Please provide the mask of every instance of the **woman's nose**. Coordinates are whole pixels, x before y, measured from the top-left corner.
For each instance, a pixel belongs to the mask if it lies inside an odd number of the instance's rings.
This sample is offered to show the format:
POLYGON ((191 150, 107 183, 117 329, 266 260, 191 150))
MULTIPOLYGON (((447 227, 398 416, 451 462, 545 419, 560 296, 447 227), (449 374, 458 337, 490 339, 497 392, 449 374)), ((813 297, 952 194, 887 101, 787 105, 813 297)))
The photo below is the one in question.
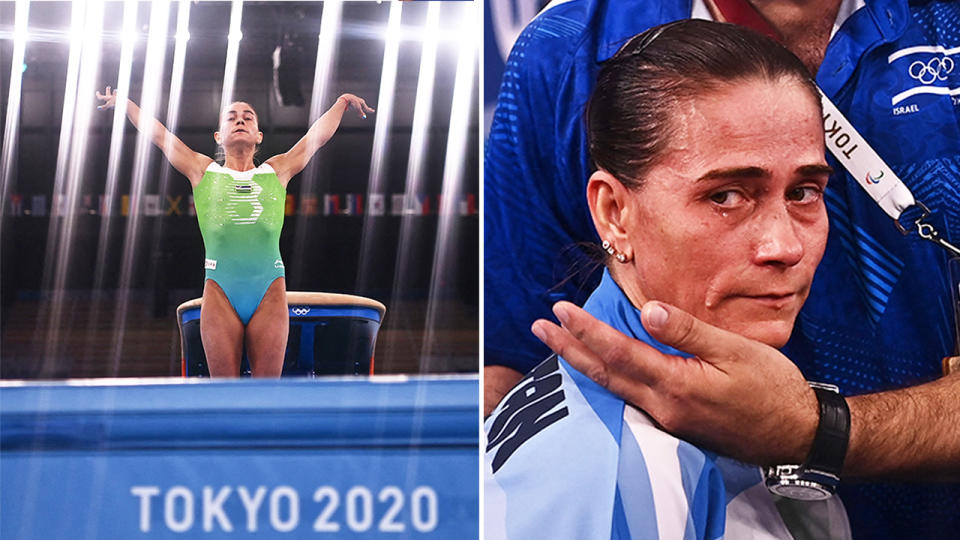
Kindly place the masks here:
POLYGON ((757 264, 771 264, 789 266, 795 265, 802 260, 804 253, 804 247, 803 240, 798 227, 802 226, 795 222, 786 208, 780 208, 770 212, 758 225, 758 233, 755 255, 757 264))

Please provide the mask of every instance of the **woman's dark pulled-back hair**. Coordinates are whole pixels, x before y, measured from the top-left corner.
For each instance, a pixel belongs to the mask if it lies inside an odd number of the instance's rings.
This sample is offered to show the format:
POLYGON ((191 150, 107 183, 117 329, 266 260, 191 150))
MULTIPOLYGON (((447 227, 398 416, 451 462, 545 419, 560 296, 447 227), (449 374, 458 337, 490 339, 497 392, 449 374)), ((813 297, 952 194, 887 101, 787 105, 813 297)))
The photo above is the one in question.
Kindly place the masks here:
POLYGON ((596 87, 587 107, 589 150, 595 166, 610 173, 629 188, 640 188, 647 172, 666 149, 677 127, 672 121, 680 101, 712 92, 728 85, 752 79, 775 81, 791 77, 808 90, 817 107, 821 105, 819 95, 808 71, 797 57, 772 39, 740 26, 701 20, 682 20, 652 28, 630 39, 601 69, 596 87))

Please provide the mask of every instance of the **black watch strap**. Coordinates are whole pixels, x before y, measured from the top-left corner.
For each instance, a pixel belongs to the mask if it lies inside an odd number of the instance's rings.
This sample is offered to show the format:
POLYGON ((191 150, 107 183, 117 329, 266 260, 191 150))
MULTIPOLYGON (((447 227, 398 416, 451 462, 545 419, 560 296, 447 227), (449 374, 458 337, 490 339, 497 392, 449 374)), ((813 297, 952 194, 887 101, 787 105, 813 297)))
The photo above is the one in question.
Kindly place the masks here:
POLYGON ((820 417, 815 437, 808 457, 804 465, 805 470, 825 473, 839 478, 842 469, 848 446, 850 430, 850 413, 845 398, 833 387, 826 385, 810 384, 818 397, 820 417))

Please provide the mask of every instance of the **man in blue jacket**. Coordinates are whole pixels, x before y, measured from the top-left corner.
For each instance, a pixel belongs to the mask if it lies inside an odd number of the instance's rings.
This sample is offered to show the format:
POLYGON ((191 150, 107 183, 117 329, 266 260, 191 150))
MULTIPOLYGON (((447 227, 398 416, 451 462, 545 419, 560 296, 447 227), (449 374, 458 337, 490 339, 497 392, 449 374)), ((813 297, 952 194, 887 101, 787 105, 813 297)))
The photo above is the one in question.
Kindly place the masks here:
MULTIPOLYGON (((688 17, 730 20, 721 9, 737 2, 672 2, 661 0, 572 0, 554 3, 529 24, 516 43, 508 61, 485 155, 485 389, 507 386, 550 353, 528 330, 532 320, 550 316, 550 306, 561 299, 581 304, 598 277, 583 279, 578 271, 590 265, 576 243, 596 241, 583 195, 590 172, 582 110, 590 94, 599 66, 631 36, 657 24, 688 17)), ((745 6, 771 26, 777 37, 815 73, 819 85, 931 212, 932 222, 949 242, 960 240, 960 135, 957 118, 960 66, 953 67, 960 45, 960 5, 950 2, 824 0, 799 4, 756 0, 745 6)), ((939 376, 941 358, 954 354, 956 325, 946 252, 914 235, 902 236, 883 212, 834 161, 837 172, 826 194, 831 223, 830 239, 812 291, 785 352, 809 379, 834 383, 847 395, 918 384, 939 376)), ((908 486, 897 483, 842 487, 855 535, 872 538, 945 537, 960 529, 960 489, 956 486, 908 486)))

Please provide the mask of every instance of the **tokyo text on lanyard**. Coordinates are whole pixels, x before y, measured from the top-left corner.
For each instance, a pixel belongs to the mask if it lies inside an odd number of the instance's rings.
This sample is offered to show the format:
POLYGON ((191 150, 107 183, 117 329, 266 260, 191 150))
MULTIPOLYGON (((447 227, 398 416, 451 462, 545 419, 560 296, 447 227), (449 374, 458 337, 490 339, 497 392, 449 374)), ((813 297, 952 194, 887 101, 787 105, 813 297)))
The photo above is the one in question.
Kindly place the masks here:
POLYGON ((940 245, 955 257, 960 257, 960 249, 943 239, 933 225, 924 221, 930 214, 929 209, 921 202, 916 200, 909 189, 858 132, 822 91, 820 92, 823 109, 826 146, 858 183, 886 214, 892 218, 898 230, 905 235, 915 229, 920 237, 940 245), (904 211, 913 206, 917 207, 921 212, 919 217, 914 220, 912 226, 905 227, 900 221, 904 211))

